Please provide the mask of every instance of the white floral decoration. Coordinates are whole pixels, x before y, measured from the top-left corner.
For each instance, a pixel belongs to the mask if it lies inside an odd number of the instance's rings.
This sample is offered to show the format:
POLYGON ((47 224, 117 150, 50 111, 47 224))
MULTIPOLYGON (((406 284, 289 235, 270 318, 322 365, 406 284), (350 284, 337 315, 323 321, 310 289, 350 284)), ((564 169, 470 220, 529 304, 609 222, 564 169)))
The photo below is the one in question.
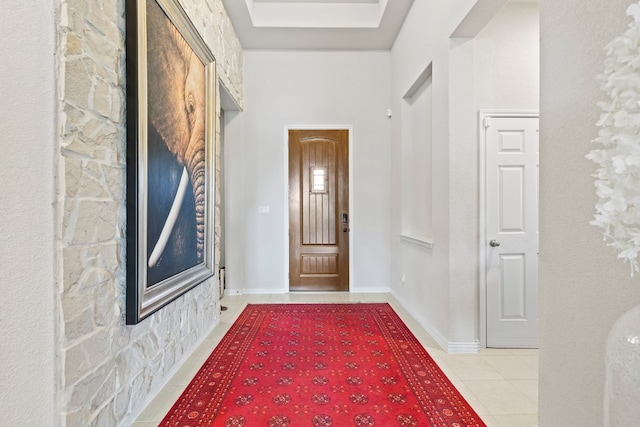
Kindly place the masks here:
POLYGON ((597 137, 593 140, 603 147, 592 151, 586 156, 600 166, 594 175, 596 191, 599 200, 596 205, 595 219, 590 223, 603 228, 604 240, 618 251, 618 258, 630 263, 632 275, 639 271, 638 256, 640 249, 640 1, 628 7, 627 12, 633 19, 625 33, 611 41, 606 47, 607 57, 604 63, 604 74, 599 77, 602 89, 609 95, 609 101, 597 103, 603 112, 597 124, 600 129, 597 137))

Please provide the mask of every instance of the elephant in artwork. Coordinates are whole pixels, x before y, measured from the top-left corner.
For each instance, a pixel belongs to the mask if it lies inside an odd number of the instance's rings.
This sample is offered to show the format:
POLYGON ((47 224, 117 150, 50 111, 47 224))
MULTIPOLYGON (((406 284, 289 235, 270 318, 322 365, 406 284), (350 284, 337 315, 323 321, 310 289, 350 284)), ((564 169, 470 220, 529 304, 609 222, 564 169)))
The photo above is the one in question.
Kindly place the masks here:
POLYGON ((205 143, 206 127, 206 97, 205 66, 177 29, 154 0, 148 0, 147 5, 147 38, 148 112, 149 128, 153 127, 177 162, 185 168, 191 186, 195 203, 195 224, 197 260, 202 262, 204 251, 205 229, 206 147, 205 143))

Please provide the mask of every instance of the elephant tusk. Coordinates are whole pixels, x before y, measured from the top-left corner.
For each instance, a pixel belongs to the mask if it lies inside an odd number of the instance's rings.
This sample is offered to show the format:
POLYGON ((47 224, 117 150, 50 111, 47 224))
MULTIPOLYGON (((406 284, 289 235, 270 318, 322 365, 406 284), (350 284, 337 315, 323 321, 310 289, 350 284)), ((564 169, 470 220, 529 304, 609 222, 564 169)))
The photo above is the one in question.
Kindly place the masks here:
POLYGON ((177 192, 166 220, 157 242, 148 260, 148 266, 153 267, 159 260, 165 248, 177 220, 184 197, 188 186, 189 180, 187 169, 184 166, 177 192))

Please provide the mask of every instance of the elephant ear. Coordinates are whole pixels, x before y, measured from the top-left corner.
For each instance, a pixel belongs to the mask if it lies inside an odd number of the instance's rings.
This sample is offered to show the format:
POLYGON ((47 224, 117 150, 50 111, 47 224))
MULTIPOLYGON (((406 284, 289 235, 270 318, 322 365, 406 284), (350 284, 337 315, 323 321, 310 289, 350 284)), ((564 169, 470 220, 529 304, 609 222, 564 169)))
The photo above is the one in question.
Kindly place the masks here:
POLYGON ((189 64, 181 45, 187 45, 182 37, 160 8, 155 2, 149 2, 147 10, 148 17, 147 50, 149 119, 151 123, 165 142, 168 148, 181 164, 184 164, 184 149, 179 148, 188 144, 183 140, 190 135, 190 127, 185 106, 185 88, 184 84, 189 64))
POLYGON ((197 255, 199 260, 204 259, 205 216, 206 164, 205 131, 206 127, 205 82, 205 69, 204 65, 195 54, 191 53, 190 58, 190 64, 185 83, 185 102, 190 128, 190 137, 189 142, 184 152, 184 159, 191 181, 195 203, 196 225, 197 255))
POLYGON ((176 28, 167 18, 156 2, 148 2, 148 86, 149 114, 150 127, 152 125, 165 143, 168 149, 187 170, 192 188, 195 203, 196 241, 197 257, 200 262, 204 258, 206 173, 205 172, 205 124, 205 96, 206 92, 205 67, 176 28))

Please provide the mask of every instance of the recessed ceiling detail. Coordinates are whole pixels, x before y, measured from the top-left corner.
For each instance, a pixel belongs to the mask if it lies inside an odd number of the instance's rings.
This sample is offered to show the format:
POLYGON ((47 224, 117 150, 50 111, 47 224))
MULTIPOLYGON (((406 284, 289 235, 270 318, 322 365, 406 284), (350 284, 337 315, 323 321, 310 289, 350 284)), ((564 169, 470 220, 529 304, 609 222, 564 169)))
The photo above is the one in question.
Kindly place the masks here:
POLYGON ((379 0, 253 0, 254 3, 300 3, 307 4, 311 3, 326 4, 338 4, 361 3, 379 3, 379 0))
POLYGON ((402 24, 414 0, 222 0, 244 49, 268 49, 385 50, 391 47, 402 24))
POLYGON ((268 0, 267 1, 245 0, 252 23, 254 27, 299 28, 378 28, 385 12, 388 0, 370 1, 326 1, 322 2, 298 1, 297 2, 268 0))

